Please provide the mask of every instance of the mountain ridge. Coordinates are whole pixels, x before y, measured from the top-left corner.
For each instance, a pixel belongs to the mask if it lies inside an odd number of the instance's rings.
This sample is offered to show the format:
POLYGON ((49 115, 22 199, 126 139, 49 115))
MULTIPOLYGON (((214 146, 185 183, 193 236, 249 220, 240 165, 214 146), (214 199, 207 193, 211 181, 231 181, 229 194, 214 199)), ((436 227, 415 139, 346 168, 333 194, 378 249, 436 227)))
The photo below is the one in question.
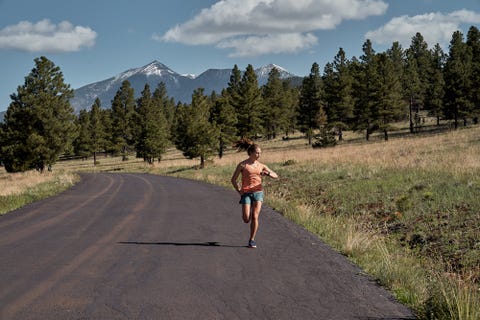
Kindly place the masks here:
MULTIPOLYGON (((110 108, 111 101, 120 87, 123 81, 128 80, 133 88, 135 93, 135 98, 139 97, 146 83, 148 83, 153 92, 160 82, 164 83, 169 97, 174 98, 175 102, 189 103, 194 90, 198 88, 204 88, 204 92, 208 95, 213 91, 219 93, 228 86, 232 69, 208 69, 198 75, 194 76, 190 74, 183 75, 174 71, 164 64, 156 60, 142 67, 132 68, 107 79, 86 85, 74 90, 75 97, 70 101, 76 112, 83 109, 89 109, 97 97, 100 99, 102 108, 110 108)), ((255 69, 259 85, 263 85, 267 82, 269 72, 275 67, 280 73, 281 79, 292 78, 301 78, 289 72, 285 69, 274 64, 269 64, 255 69)))
MULTIPOLYGON (((74 97, 69 101, 77 114, 82 109, 89 110, 97 97, 100 99, 102 108, 111 108, 111 102, 123 81, 128 80, 134 89, 135 95, 135 99, 139 97, 144 88, 145 83, 149 83, 151 90, 154 91, 160 82, 164 82, 166 87, 168 96, 172 98, 177 102, 190 103, 193 91, 198 88, 204 88, 204 93, 208 95, 213 91, 219 93, 228 86, 232 69, 217 69, 211 68, 206 70, 198 75, 186 74, 180 74, 171 69, 166 65, 156 60, 148 64, 140 67, 129 69, 109 78, 85 85, 74 90, 74 97)), ((260 86, 268 82, 268 76, 271 70, 275 67, 280 73, 280 78, 285 79, 290 78, 299 83, 299 80, 304 78, 289 72, 284 68, 275 64, 270 64, 254 69, 260 86)), ((0 122, 3 121, 6 111, 0 111, 0 122)))

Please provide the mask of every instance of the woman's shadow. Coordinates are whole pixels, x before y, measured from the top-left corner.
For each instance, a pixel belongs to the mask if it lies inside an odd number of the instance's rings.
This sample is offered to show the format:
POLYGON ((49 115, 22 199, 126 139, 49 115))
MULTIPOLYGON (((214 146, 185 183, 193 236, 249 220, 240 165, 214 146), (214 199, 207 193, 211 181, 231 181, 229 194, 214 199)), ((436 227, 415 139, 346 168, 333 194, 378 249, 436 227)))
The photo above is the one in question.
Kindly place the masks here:
POLYGON ((195 246, 216 247, 237 248, 242 248, 248 246, 229 245, 221 244, 218 242, 149 242, 129 241, 121 241, 123 242, 118 242, 118 244, 129 245, 146 245, 167 246, 195 246))

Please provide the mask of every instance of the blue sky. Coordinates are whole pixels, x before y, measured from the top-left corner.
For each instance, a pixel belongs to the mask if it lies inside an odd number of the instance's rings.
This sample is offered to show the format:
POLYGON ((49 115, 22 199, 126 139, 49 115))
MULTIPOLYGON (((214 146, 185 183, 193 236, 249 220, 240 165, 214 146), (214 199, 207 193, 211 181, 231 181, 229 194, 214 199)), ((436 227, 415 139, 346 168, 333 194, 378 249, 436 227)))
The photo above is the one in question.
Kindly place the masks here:
POLYGON ((33 67, 35 57, 45 56, 61 68, 66 82, 75 89, 87 84, 106 79, 131 68, 139 67, 158 60, 180 74, 199 74, 210 68, 232 68, 236 63, 242 71, 250 63, 256 68, 272 62, 299 76, 307 75, 313 63, 317 62, 321 68, 334 57, 340 47, 346 51, 347 57, 360 56, 362 45, 367 38, 372 40, 376 52, 383 52, 396 40, 406 49, 416 32, 421 32, 431 48, 439 42, 447 53, 452 32, 459 30, 465 34, 471 25, 480 26, 480 0, 246 0, 81 0, 0 0, 0 111, 6 110, 10 102, 10 94, 15 93, 33 67))

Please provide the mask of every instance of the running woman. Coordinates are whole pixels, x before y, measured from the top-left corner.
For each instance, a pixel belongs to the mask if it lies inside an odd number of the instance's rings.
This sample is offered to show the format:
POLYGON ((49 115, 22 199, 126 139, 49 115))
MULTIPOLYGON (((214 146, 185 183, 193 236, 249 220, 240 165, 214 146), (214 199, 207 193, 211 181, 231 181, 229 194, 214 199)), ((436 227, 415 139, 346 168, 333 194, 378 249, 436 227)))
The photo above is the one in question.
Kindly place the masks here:
POLYGON ((278 175, 265 165, 258 161, 261 155, 261 150, 259 146, 248 140, 244 139, 236 143, 236 147, 240 150, 246 150, 248 154, 248 159, 240 162, 236 168, 231 179, 231 182, 236 191, 241 195, 240 204, 242 204, 242 215, 244 223, 250 223, 250 236, 248 244, 248 248, 256 248, 255 238, 259 224, 259 215, 261 210, 263 199, 262 176, 268 176, 277 180, 278 175), (241 186, 239 186, 237 180, 241 173, 241 186))

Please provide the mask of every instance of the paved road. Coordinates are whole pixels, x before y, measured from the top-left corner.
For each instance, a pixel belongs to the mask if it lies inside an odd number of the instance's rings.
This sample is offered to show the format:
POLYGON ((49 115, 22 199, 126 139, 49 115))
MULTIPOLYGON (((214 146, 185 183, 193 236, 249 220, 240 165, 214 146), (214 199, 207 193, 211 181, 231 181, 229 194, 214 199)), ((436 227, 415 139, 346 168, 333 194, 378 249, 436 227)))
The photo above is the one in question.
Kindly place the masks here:
POLYGON ((167 177, 138 174, 84 174, 80 183, 60 195, 41 201, 0 217, 0 319, 259 319, 408 319, 413 317, 408 309, 394 301, 388 293, 361 274, 358 268, 320 242, 317 238, 265 206, 261 215, 257 249, 247 249, 248 227, 242 222, 237 195, 233 191, 197 182, 167 177))

